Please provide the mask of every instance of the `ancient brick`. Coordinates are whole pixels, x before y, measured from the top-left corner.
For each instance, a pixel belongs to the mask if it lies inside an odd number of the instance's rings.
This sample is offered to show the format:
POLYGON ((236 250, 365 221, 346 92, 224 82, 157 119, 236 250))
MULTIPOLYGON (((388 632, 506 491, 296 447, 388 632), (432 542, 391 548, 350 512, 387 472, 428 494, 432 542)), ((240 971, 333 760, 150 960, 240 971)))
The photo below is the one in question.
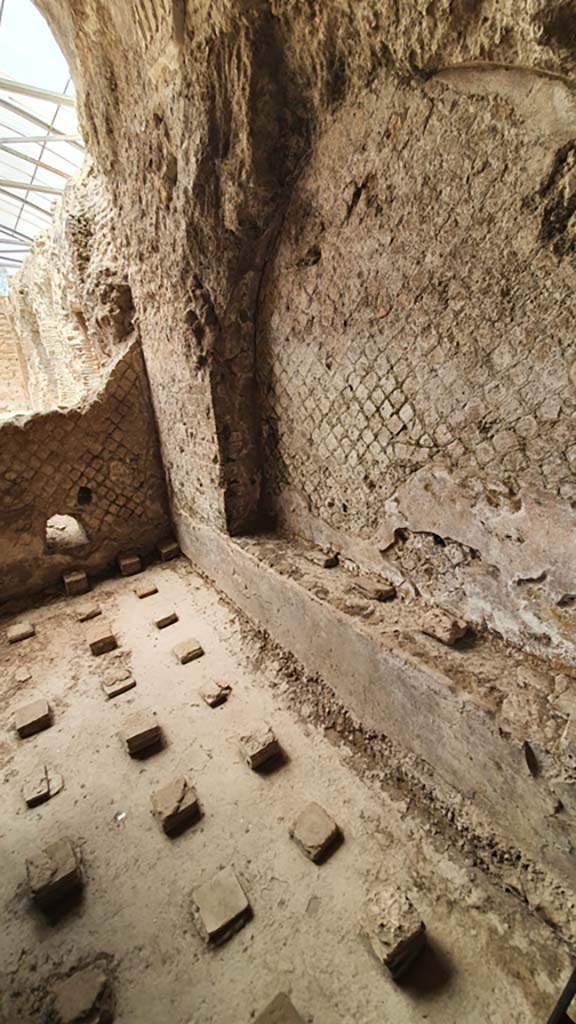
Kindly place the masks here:
POLYGON ((319 863, 326 858, 341 837, 340 828, 325 810, 315 802, 311 802, 302 811, 289 830, 289 834, 294 840, 304 854, 314 862, 319 863))
POLYGON ((91 966, 76 971, 67 978, 54 986, 53 993, 53 1014, 56 1024, 110 1024, 114 1021, 115 1000, 113 988, 105 972, 96 966, 91 966))
POLYGON ((154 619, 157 629, 163 629, 179 621, 177 613, 173 611, 164 612, 154 619))
POLYGON ((63 787, 63 780, 61 775, 49 766, 41 766, 27 779, 22 788, 22 794, 26 804, 30 807, 34 807, 46 801, 60 792, 63 787))
POLYGON ((37 857, 27 861, 27 875, 30 892, 34 901, 44 908, 49 908, 83 887, 83 879, 80 858, 70 839, 63 838, 45 848, 37 857))
POLYGON ((129 671, 125 671, 119 673, 110 679, 106 679, 101 682, 101 687, 105 695, 108 699, 112 699, 128 691, 136 686, 136 682, 129 671))
POLYGON ((296 1010, 288 996, 280 992, 256 1019, 254 1024, 304 1024, 303 1019, 296 1010))
POLYGON ((18 733, 22 738, 31 736, 50 727, 52 723, 52 712, 48 702, 44 699, 39 699, 18 709, 15 714, 15 726, 18 733))
POLYGON ((103 621, 93 626, 92 626, 88 633, 88 643, 91 651, 94 656, 98 656, 111 651, 117 648, 117 641, 109 622, 103 621))
POLYGON ((426 931, 424 923, 409 897, 400 890, 391 889, 382 893, 374 900, 367 919, 367 933, 373 951, 377 958, 386 968, 394 979, 400 978, 424 948, 426 941, 426 931))
POLYGON ((121 575, 128 576, 142 572, 142 563, 139 555, 131 553, 118 556, 118 565, 121 575))
POLYGON ((227 940, 245 924, 251 916, 251 907, 241 885, 231 867, 220 871, 208 881, 194 890, 192 894, 192 911, 195 924, 205 941, 211 943, 219 943, 227 940))
POLYGON ((167 540, 158 544, 158 551, 162 561, 167 561, 179 556, 180 552, 180 548, 177 542, 173 540, 167 540))
POLYGON ((216 707, 225 702, 228 698, 231 692, 231 686, 217 681, 214 681, 207 684, 200 689, 200 697, 211 707, 216 707))
POLYGON ((121 734, 130 755, 134 756, 156 745, 161 741, 162 735, 161 729, 155 718, 155 713, 148 711, 138 711, 131 715, 125 722, 121 734))
POLYGON ((69 596, 79 595, 87 592, 90 588, 89 580, 86 571, 78 570, 64 574, 63 578, 66 594, 69 596))
POLYGON ((240 738, 240 747, 242 755, 250 767, 255 770, 261 767, 274 758, 279 756, 281 752, 281 747, 271 727, 266 724, 262 724, 240 738))
POLYGON ((6 631, 7 641, 11 644, 25 640, 34 636, 36 632, 35 626, 27 620, 8 627, 6 631))
POLYGON ((153 793, 151 799, 154 815, 161 825, 165 833, 172 834, 179 832, 184 828, 198 820, 201 814, 199 801, 194 787, 190 785, 186 777, 182 776, 153 793))
POLYGON ((157 593, 158 593, 158 588, 154 583, 150 582, 145 582, 138 585, 133 589, 135 593, 139 599, 144 599, 157 593))
POLYGON ((180 643, 174 647, 174 653, 181 664, 186 664, 204 655, 204 651, 200 643, 195 639, 190 639, 180 643))
POLYGON ((88 621, 100 615, 101 611, 100 607, 97 604, 93 603, 91 604, 85 604, 77 608, 76 613, 77 620, 80 622, 88 621))

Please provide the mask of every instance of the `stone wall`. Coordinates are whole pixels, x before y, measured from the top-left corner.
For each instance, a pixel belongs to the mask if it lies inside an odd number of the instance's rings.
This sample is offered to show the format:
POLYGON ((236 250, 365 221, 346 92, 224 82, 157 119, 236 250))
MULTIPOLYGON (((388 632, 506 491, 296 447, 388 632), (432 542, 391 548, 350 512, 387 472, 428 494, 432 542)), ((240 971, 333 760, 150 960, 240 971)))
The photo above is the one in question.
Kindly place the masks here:
POLYGON ((576 104, 566 84, 522 70, 490 68, 446 71, 419 85, 379 80, 361 99, 345 105, 319 142, 293 192, 273 260, 269 264, 261 294, 257 362, 260 387, 267 506, 285 529, 312 537, 376 571, 384 572, 479 625, 485 624, 514 641, 576 663, 575 560, 571 539, 576 525, 576 264, 576 146, 576 104))
POLYGON ((30 408, 27 369, 22 354, 20 342, 13 325, 9 303, 7 298, 0 298, 0 420, 15 412, 22 412, 30 408))
POLYGON ((109 567, 119 552, 134 549, 144 554, 171 531, 163 475, 145 370, 139 345, 132 342, 118 354, 112 368, 93 383, 90 400, 67 409, 16 417, 0 425, 0 600, 36 592, 74 567, 97 573, 109 567), (54 516, 72 516, 82 527, 88 540, 73 550, 49 550, 46 522, 54 516))

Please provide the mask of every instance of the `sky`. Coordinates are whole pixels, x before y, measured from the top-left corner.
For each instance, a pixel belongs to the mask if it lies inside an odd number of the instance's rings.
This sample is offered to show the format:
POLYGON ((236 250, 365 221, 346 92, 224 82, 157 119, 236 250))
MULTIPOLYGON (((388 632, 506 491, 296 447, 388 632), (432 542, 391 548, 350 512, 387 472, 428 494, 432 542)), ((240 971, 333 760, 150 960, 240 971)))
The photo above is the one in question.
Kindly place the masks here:
MULTIPOLYGON (((30 239, 49 226, 52 207, 57 196, 33 190, 29 192, 12 187, 7 182, 29 183, 33 177, 34 184, 60 189, 70 174, 82 163, 83 155, 80 149, 66 142, 32 143, 13 142, 15 136, 48 134, 46 129, 1 106, 4 101, 27 111, 48 124, 52 124, 66 134, 76 134, 78 130, 75 108, 69 106, 58 109, 53 101, 39 100, 3 89, 0 93, 0 190, 0 232, 0 275, 16 270, 28 243, 7 233, 8 228, 30 239), (39 160, 48 167, 41 168, 22 158, 26 156, 39 160), (22 205, 22 198, 34 205, 22 205), (14 151, 9 154, 3 146, 7 146, 14 151)), ((37 87, 73 96, 74 92, 66 61, 45 21, 30 0, 0 0, 0 76, 37 87)))

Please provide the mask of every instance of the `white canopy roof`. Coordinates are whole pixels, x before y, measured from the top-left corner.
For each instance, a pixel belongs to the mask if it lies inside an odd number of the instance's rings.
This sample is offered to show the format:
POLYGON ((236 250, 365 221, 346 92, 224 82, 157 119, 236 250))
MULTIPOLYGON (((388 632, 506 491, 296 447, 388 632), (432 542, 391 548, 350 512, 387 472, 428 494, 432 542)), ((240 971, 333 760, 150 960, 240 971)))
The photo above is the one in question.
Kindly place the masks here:
POLYGON ((78 127, 73 88, 67 64, 48 26, 30 0, 0 0, 0 279, 17 270, 33 239, 50 225, 53 204, 70 176, 83 162, 83 146, 78 127))

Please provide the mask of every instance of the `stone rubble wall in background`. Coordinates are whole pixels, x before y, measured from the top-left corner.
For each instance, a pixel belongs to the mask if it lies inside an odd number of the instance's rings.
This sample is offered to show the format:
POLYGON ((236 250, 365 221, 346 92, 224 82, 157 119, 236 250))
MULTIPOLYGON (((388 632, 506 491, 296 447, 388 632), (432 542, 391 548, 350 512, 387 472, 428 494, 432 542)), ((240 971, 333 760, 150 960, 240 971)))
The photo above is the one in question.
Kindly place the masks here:
POLYGON ((156 431, 141 350, 137 342, 123 346, 112 366, 93 383, 90 399, 67 409, 13 418, 0 424, 0 600, 37 592, 74 567, 97 573, 109 567, 119 552, 133 549, 144 554, 170 533, 170 522, 156 431), (46 525, 52 516, 72 516, 81 524, 89 540, 76 551, 48 551, 46 525))
POLYGON ((21 413, 30 409, 30 402, 27 370, 23 357, 20 341, 11 319, 8 299, 3 297, 0 300, 0 421, 12 413, 21 413))

